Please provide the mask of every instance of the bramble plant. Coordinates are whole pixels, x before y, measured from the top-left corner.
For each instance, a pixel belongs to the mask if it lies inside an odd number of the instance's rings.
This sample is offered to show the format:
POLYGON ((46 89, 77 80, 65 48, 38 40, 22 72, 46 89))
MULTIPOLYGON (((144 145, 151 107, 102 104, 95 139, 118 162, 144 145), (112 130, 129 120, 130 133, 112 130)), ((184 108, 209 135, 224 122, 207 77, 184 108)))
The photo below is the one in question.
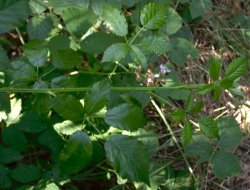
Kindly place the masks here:
MULTIPOLYGON (((88 1, 44 0, 1 0, 0 5, 0 31, 2 35, 0 41, 0 120, 1 134, 0 157, 0 189, 77 189, 74 185, 78 181, 101 179, 117 185, 113 189, 125 187, 139 189, 166 189, 195 188, 197 178, 192 170, 187 157, 196 158, 197 163, 208 162, 216 176, 221 179, 239 174, 240 170, 239 160, 231 151, 240 143, 242 135, 236 120, 232 117, 223 117, 216 119, 202 114, 203 102, 197 101, 194 95, 205 96, 212 91, 215 101, 219 99, 224 90, 232 91, 237 89, 236 80, 244 74, 248 66, 247 57, 235 58, 227 68, 225 73, 221 72, 222 62, 214 58, 210 59, 209 75, 212 80, 211 84, 182 84, 174 68, 184 66, 187 59, 199 57, 199 53, 190 40, 183 37, 182 17, 174 9, 170 0, 153 0, 149 1, 129 0, 122 1, 104 0, 88 1), (150 105, 160 117, 162 121, 181 154, 190 173, 172 169, 167 159, 164 163, 157 161, 158 139, 154 127, 149 125, 143 110, 150 105), (11 43, 6 36, 9 31, 17 34, 22 44, 18 55, 9 55, 8 48, 11 43), (183 125, 181 141, 173 133, 170 121, 183 125), (178 99, 184 102, 184 107, 178 107, 170 102, 178 99), (165 105, 169 106, 171 111, 168 115, 160 108, 165 105), (192 123, 199 123, 195 131, 192 123)), ((199 18, 208 10, 212 8, 212 1, 182 1, 180 3, 189 3, 189 9, 192 20, 199 18)))

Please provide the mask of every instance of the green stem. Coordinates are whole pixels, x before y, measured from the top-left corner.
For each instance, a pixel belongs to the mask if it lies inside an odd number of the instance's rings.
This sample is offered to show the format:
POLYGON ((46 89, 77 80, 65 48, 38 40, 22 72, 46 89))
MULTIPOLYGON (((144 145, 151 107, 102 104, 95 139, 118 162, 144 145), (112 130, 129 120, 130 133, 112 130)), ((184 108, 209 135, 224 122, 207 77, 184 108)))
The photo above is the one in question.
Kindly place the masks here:
POLYGON ((130 42, 129 44, 130 46, 133 42, 138 36, 142 31, 144 28, 143 26, 141 29, 140 27, 140 29, 133 38, 130 42))
MULTIPOLYGON (((18 88, 6 87, 2 87, 4 88, 0 88, 0 93, 44 93, 53 93, 72 92, 85 92, 90 90, 92 88, 90 87, 85 87, 65 88, 43 88, 39 89, 25 88, 18 88)), ((203 86, 205 84, 198 84, 194 85, 184 85, 165 87, 154 86, 146 87, 111 87, 111 91, 126 91, 124 92, 131 91, 141 91, 148 92, 158 90, 173 90, 184 89, 188 90, 193 89, 197 89, 203 86)))
POLYGON ((151 101, 153 105, 159 114, 163 121, 169 132, 172 137, 172 138, 177 146, 177 147, 179 150, 188 168, 190 172, 190 173, 195 181, 197 181, 192 169, 181 147, 181 146, 176 138, 174 133, 171 128, 166 119, 163 112, 162 111, 155 101, 152 99, 151 101))

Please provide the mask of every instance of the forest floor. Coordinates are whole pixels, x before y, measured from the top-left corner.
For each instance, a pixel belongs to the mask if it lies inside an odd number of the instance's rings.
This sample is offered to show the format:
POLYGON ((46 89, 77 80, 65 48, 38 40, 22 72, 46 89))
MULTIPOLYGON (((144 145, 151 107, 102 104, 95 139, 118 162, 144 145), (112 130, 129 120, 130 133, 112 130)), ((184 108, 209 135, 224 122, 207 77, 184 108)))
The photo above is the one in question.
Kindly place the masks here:
MULTIPOLYGON (((218 0, 214 0, 214 7, 213 11, 208 12, 206 16, 204 22, 195 23, 190 26, 193 33, 193 40, 200 52, 201 56, 199 60, 188 62, 185 68, 181 68, 179 72, 183 82, 190 84, 209 83, 209 78, 204 77, 204 72, 208 72, 206 68, 208 68, 209 57, 212 56, 222 60, 225 65, 231 61, 233 57, 236 57, 245 53, 249 54, 250 43, 249 42, 250 38, 245 36, 249 35, 250 19, 250 1, 246 1, 218 0), (244 14, 244 23, 239 20, 240 22, 234 25, 231 23, 231 19, 238 18, 244 14)), ((241 174, 237 177, 228 178, 223 181, 219 181, 211 174, 207 171, 206 176, 202 176, 204 180, 201 186, 202 189, 211 190, 219 189, 230 190, 250 190, 250 77, 250 69, 247 73, 240 81, 240 90, 244 93, 244 98, 238 99, 228 92, 225 92, 220 99, 220 101, 214 101, 212 96, 207 96, 205 100, 205 110, 207 115, 218 116, 225 116, 227 115, 234 116, 240 125, 241 128, 244 135, 242 142, 235 151, 235 153, 240 160, 242 169, 241 174)))

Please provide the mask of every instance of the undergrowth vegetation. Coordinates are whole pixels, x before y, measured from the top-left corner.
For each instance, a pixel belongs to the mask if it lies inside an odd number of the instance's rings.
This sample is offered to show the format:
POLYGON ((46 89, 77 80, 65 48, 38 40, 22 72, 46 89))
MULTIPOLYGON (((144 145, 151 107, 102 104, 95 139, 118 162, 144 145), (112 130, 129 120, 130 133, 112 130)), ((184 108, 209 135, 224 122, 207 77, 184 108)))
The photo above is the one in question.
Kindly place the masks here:
MULTIPOLYGON (((1 0, 0 5, 0 154, 0 189, 54 189, 136 189, 140 190, 175 189, 204 189, 208 174, 213 175, 220 181, 228 177, 237 176, 241 170, 239 161, 234 151, 241 141, 243 135, 234 116, 208 115, 204 110, 204 99, 211 96, 218 103, 223 93, 230 93, 239 103, 244 96, 239 87, 240 78, 248 71, 247 45, 242 47, 242 51, 237 50, 239 41, 249 39, 249 32, 235 33, 232 37, 223 29, 223 17, 213 18, 210 14, 216 1, 206 0, 149 0, 145 1, 133 0, 116 1, 112 0, 47 0, 1 0), (178 71, 186 66, 186 62, 192 62, 200 58, 200 53, 195 44, 192 31, 203 22, 208 22, 211 31, 216 32, 207 35, 220 39, 213 44, 237 52, 235 57, 228 62, 212 56, 207 60, 208 64, 202 75, 210 79, 207 83, 186 83, 178 71), (230 39, 227 44, 220 43, 230 39)), ((232 26, 239 23, 242 28, 250 26, 250 19, 242 13, 227 22, 232 26)))

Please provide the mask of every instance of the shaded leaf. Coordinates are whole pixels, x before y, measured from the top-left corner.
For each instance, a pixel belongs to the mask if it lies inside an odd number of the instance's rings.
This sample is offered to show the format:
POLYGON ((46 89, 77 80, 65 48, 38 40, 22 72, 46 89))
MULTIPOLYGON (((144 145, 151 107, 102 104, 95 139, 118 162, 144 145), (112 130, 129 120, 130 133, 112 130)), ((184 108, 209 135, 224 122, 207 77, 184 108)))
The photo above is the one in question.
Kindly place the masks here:
POLYGON ((94 84, 90 90, 86 95, 84 101, 84 109, 87 114, 90 115, 97 112, 98 111, 105 106, 109 98, 111 90, 110 89, 110 84, 107 80, 103 80, 94 84))
POLYGON ((37 114, 38 113, 32 112, 26 112, 26 113, 22 115, 18 122, 18 123, 15 124, 15 128, 16 127, 20 130, 31 133, 38 133, 46 129, 47 127, 42 117, 37 114))
POLYGON ((25 44, 24 48, 24 52, 29 61, 32 65, 36 67, 40 67, 44 66, 45 63, 47 59, 48 51, 46 47, 46 46, 45 42, 36 40, 31 40, 26 44, 25 44))
POLYGON ((0 163, 3 164, 8 164, 14 162, 15 162, 22 159, 22 158, 21 154, 17 151, 13 149, 9 148, 6 148, 1 145, 0 146, 0 163))
POLYGON ((22 132, 17 129, 13 127, 9 127, 5 129, 4 130, 2 134, 2 139, 4 144, 8 145, 13 149, 17 150, 18 151, 22 151, 26 150, 28 144, 27 140, 25 136, 22 132))
POLYGON ((0 3, 0 21, 1 25, 0 29, 0 33, 4 33, 9 31, 13 29, 22 25, 22 24, 28 16, 29 15, 29 11, 28 0, 5 0, 0 3))
POLYGON ((9 169, 0 164, 0 187, 4 189, 9 189, 12 183, 12 182, 8 175, 9 173, 9 169))
POLYGON ((128 45, 124 43, 115 43, 117 44, 113 44, 106 49, 103 56, 102 61, 103 62, 118 62, 125 58, 129 51, 128 45))
POLYGON ((51 31, 53 27, 53 22, 52 18, 48 15, 39 15, 32 17, 29 21, 27 25, 27 29, 29 37, 32 39, 44 39, 48 36, 51 31))
POLYGON ((191 142, 186 146, 185 151, 187 156, 197 157, 198 159, 198 163, 202 163, 206 161, 209 161, 211 156, 213 152, 213 148, 209 140, 206 136, 199 134, 194 134, 191 142))
POLYGON ((71 69, 75 67, 75 66, 79 66, 82 62, 82 58, 81 55, 71 49, 66 49, 62 50, 58 50, 54 52, 53 51, 52 57, 53 55, 52 64, 59 69, 71 69))
POLYGON ((98 54, 104 52, 106 48, 107 48, 113 44, 118 43, 123 41, 123 39, 117 36, 112 34, 108 34, 104 32, 100 31, 101 32, 96 32, 91 35, 90 35, 86 38, 80 43, 81 49, 82 50, 87 53, 96 54, 98 54))
POLYGON ((81 170, 89 165, 92 159, 93 149, 93 147, 91 141, 85 132, 77 131, 71 135, 68 141, 65 145, 60 154, 59 159, 59 167, 62 175, 66 175, 75 173, 81 170))
POLYGON ((199 56, 198 50, 194 47, 192 43, 182 38, 173 38, 175 39, 171 39, 167 45, 168 54, 172 62, 176 63, 177 64, 183 65, 186 61, 189 55, 190 56, 193 58, 198 58, 199 56))
POLYGON ((61 15, 64 22, 68 31, 75 36, 80 38, 82 36, 87 32, 89 28, 93 26, 97 21, 98 17, 91 11, 90 12, 87 8, 81 7, 68 7, 64 9, 60 15, 61 15))
POLYGON ((14 169, 11 172, 11 177, 17 181, 22 183, 26 183, 34 181, 40 179, 41 175, 41 171, 40 170, 37 166, 33 165, 21 165, 19 166, 18 166, 14 169))
POLYGON ((217 125, 219 129, 220 137, 218 144, 221 148, 233 149, 240 144, 243 134, 240 129, 239 125, 235 119, 235 118, 229 116, 227 117, 222 117, 217 120, 217 125))
POLYGON ((133 45, 131 45, 130 48, 130 53, 131 57, 136 64, 137 62, 137 64, 142 66, 142 68, 146 69, 147 67, 147 61, 146 57, 139 48, 133 45))
POLYGON ((212 1, 210 0, 192 0, 192 2, 190 6, 190 12, 191 16, 193 19, 201 16, 207 11, 211 10, 213 5, 212 1))
POLYGON ((121 177, 129 180, 130 181, 143 182, 147 184, 149 184, 149 162, 146 150, 144 149, 144 145, 140 142, 139 142, 133 137, 126 136, 122 135, 113 135, 105 144, 105 148, 106 154, 110 162, 117 172, 121 177), (137 153, 140 152, 140 154, 137 153))
POLYGON ((76 121, 82 120, 84 116, 84 110, 82 105, 79 100, 77 100, 74 96, 70 95, 65 96, 63 95, 58 95, 57 97, 53 98, 52 97, 51 104, 53 109, 62 117, 69 120, 76 121))
POLYGON ((144 123, 144 117, 141 108, 138 107, 133 105, 128 104, 124 103, 126 104, 122 104, 110 109, 106 112, 105 118, 105 122, 110 125, 117 128, 132 131, 134 131, 142 127, 144 123))
POLYGON ((222 151, 216 151, 211 159, 211 163, 214 174, 219 178, 223 179, 226 177, 230 177, 239 175, 241 169, 239 161, 236 156, 230 153, 222 151))

